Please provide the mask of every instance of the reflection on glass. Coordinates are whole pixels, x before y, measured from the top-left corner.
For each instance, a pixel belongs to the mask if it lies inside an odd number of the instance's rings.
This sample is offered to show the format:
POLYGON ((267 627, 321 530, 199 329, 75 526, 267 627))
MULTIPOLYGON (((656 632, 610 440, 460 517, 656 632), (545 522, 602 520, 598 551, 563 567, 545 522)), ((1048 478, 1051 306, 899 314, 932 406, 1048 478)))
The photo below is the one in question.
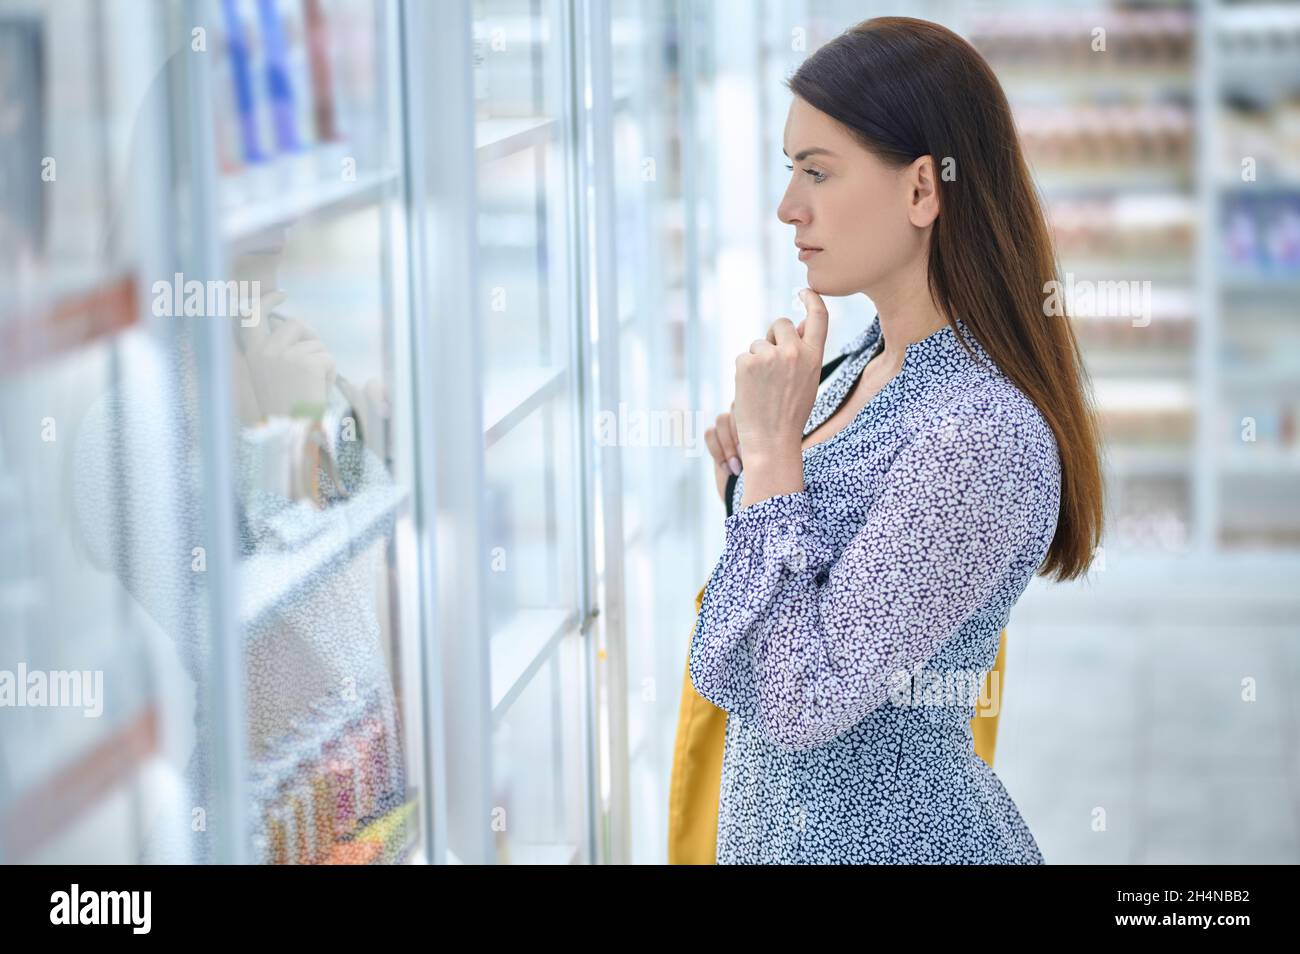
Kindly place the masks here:
POLYGON ((254 857, 268 863, 392 863, 406 858, 417 835, 415 788, 407 770, 410 722, 401 705, 399 662, 409 616, 397 596, 414 591, 397 566, 393 532, 409 515, 410 488, 394 477, 405 465, 394 459, 394 432, 410 424, 393 416, 394 326, 407 318, 390 310, 402 248, 393 246, 390 221, 399 191, 388 25, 389 5, 368 0, 305 0, 300 4, 222 0, 212 81, 223 237, 231 282, 246 303, 231 327, 231 376, 240 575, 239 625, 245 645, 244 678, 254 857))
POLYGON ((257 291, 251 317, 232 324, 233 387, 237 408, 239 542, 244 559, 241 622, 245 629, 248 725, 258 851, 262 860, 276 863, 396 861, 413 835, 394 679, 399 632, 397 607, 388 606, 388 543, 394 518, 408 496, 390 477, 386 434, 390 428, 382 286, 385 281, 379 208, 268 231, 242 243, 232 266, 232 281, 257 291), (374 824, 395 828, 382 838, 363 837, 374 824))

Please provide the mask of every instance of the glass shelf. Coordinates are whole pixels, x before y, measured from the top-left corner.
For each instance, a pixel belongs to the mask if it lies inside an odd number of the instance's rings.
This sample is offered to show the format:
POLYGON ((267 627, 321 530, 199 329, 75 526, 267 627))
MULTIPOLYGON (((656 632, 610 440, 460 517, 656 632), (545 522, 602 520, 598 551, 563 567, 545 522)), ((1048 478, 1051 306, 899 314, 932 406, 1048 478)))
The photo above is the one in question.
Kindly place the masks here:
MULTIPOLYGON (((224 212, 222 220, 222 237, 234 250, 268 232, 287 228, 311 217, 349 211, 357 206, 378 203, 394 197, 401 178, 394 171, 362 173, 354 180, 320 180, 295 183, 295 187, 286 192, 277 193, 267 200, 243 204, 224 212)), ((223 182, 222 187, 228 187, 231 183, 223 182)))

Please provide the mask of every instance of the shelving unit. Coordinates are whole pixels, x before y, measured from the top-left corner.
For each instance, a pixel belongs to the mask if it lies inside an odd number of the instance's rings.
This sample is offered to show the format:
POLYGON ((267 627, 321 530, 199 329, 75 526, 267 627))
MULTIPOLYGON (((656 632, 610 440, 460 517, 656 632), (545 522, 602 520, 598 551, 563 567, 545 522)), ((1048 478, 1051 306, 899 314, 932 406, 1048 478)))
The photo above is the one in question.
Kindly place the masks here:
POLYGON ((563 393, 568 384, 566 370, 561 367, 543 367, 513 371, 486 382, 484 402, 485 442, 489 447, 497 443, 517 425, 549 400, 563 393))
POLYGON ((481 118, 476 125, 476 149, 479 162, 491 162, 528 149, 533 149, 555 140, 559 131, 558 121, 551 117, 522 117, 518 118, 481 118))
POLYGON ((1197 135, 1202 125, 1194 79, 1196 16, 1191 7, 1131 8, 1101 4, 1086 10, 1022 9, 967 17, 966 33, 1003 80, 1055 237, 1063 279, 1139 287, 1142 299, 1123 303, 1120 315, 1070 303, 1071 316, 1091 374, 1107 452, 1110 549, 1203 547, 1209 518, 1198 506, 1203 475, 1198 466, 1202 329, 1196 310, 1197 135), (1104 30, 1104 48, 1095 48, 1097 30, 1104 30))
POLYGON ((574 140, 580 120, 575 96, 573 30, 570 5, 544 0, 531 6, 478 0, 450 6, 427 20, 448 54, 423 61, 421 86, 434 90, 443 125, 421 140, 430 162, 416 186, 448 213, 436 235, 428 235, 429 273, 438 288, 438 310, 456 334, 433 351, 434 401, 448 409, 436 421, 439 585, 456 594, 438 609, 442 674, 441 708, 456 731, 446 739, 446 855, 463 863, 590 862, 596 853, 590 677, 582 661, 589 648, 590 576, 585 560, 588 483, 581 443, 585 425, 577 234, 574 140), (467 138, 472 154, 466 164, 460 143, 467 138))
POLYGON ((241 593, 239 617, 241 627, 252 638, 263 638, 269 617, 333 575, 337 570, 377 540, 391 536, 397 518, 411 498, 404 488, 380 485, 366 488, 356 496, 322 511, 302 502, 292 508, 295 524, 309 524, 311 537, 296 549, 277 552, 263 552, 250 557, 241 568, 246 583, 241 593))
POLYGON ((576 622, 576 615, 555 609, 535 609, 518 612, 500 629, 493 634, 491 642, 492 711, 494 720, 498 723, 532 678, 551 655, 562 637, 573 630, 576 622))
MULTIPOLYGON (((273 349, 294 325, 278 321, 271 330, 204 324, 195 335, 196 367, 191 385, 211 405, 198 426, 208 460, 236 451, 229 466, 216 466, 205 492, 210 500, 235 502, 228 529, 208 553, 210 603, 228 610, 209 619, 216 653, 210 688, 203 678, 198 692, 212 694, 210 727, 235 734, 214 754, 221 786, 228 794, 234 829, 216 847, 228 859, 270 863, 401 863, 433 855, 432 818, 425 753, 426 674, 419 663, 428 592, 420 583, 428 572, 413 544, 423 493, 415 480, 420 414, 413 383, 415 318, 407 288, 411 258, 398 0, 315 0, 277 6, 285 49, 277 50, 265 40, 265 10, 241 2, 222 7, 200 0, 174 6, 170 37, 189 37, 195 23, 215 42, 217 57, 190 58, 184 86, 173 92, 191 103, 192 119, 175 158, 184 221, 194 223, 184 273, 213 281, 260 283, 263 302, 274 290, 286 293, 276 312, 302 329, 294 333, 329 357, 330 368, 304 348, 273 349), (330 454, 356 440, 356 475, 349 493, 326 500, 321 491, 287 490, 283 478, 294 446, 272 427, 295 407, 343 400, 344 412, 323 419, 330 454), (347 699, 366 701, 368 718, 385 738, 381 787, 368 762, 379 757, 351 726, 358 716, 347 699), (369 818, 354 818, 344 837, 343 804, 384 799, 369 818), (326 771, 321 748, 330 743, 334 768, 326 771), (274 683, 275 666, 296 668, 283 674, 286 683, 274 683), (326 829, 340 832, 338 843, 324 843, 326 829)), ((307 457, 323 489, 331 471, 307 457)))
POLYGON ((1300 550, 1300 470, 1294 463, 1300 456, 1300 401, 1300 367, 1276 360, 1300 350, 1300 326, 1296 322, 1295 297, 1300 286, 1300 146, 1295 130, 1300 111, 1300 8, 1289 4, 1229 4, 1215 2, 1205 5, 1205 55, 1212 65, 1204 97, 1211 130, 1203 159, 1206 188, 1205 216, 1215 223, 1209 305, 1214 325, 1213 382, 1207 460, 1213 486, 1207 506, 1215 515, 1215 549, 1232 554, 1260 549, 1292 557, 1300 550))
MULTIPOLYGON (((1062 174, 1039 162, 1034 173, 1048 199, 1065 269, 1112 278, 1140 275, 1168 293, 1148 328, 1129 328, 1100 319, 1075 320, 1089 368, 1097 379, 1099 411, 1107 428, 1116 535, 1111 546, 1155 552, 1186 551, 1213 562, 1249 555, 1251 534, 1234 528, 1255 497, 1271 518, 1253 518, 1260 547, 1295 551, 1277 522, 1300 529, 1300 518, 1285 497, 1296 489, 1287 454, 1243 444, 1231 430, 1231 420, 1280 412, 1274 435, 1292 434, 1297 408, 1265 398, 1289 390, 1296 377, 1287 366, 1271 366, 1258 345, 1246 356, 1239 341, 1246 327, 1273 322, 1272 352, 1285 354, 1293 346, 1283 314, 1296 286, 1297 253, 1266 271, 1239 266, 1243 238, 1262 243, 1262 228, 1231 216, 1242 197, 1287 211, 1297 188, 1282 175, 1284 127, 1255 122, 1250 148, 1224 127, 1227 96, 1277 104, 1300 93, 1296 48, 1296 9, 1289 5, 1201 3, 1169 4, 1162 9, 1100 5, 1086 17, 1110 28, 1109 39, 1150 45, 1146 64, 1096 56, 1084 68, 1004 69, 996 54, 1012 56, 1016 38, 1039 35, 1059 15, 1034 9, 999 16, 972 28, 977 46, 984 37, 1013 100, 1023 95, 1042 116, 1047 102, 1104 101, 1116 117, 1132 103, 1175 102, 1187 118, 1168 128, 1183 129, 1175 166, 1138 166, 1096 177, 1062 174), (1074 257, 1074 245, 1092 241, 1083 207, 1069 205, 1103 196, 1108 189, 1164 193, 1157 222, 1165 223, 1130 258, 1110 263, 1074 257), (1243 184, 1235 174, 1247 151, 1262 152, 1259 179, 1243 184), (1175 71, 1152 65, 1159 47, 1184 61, 1175 71)), ((1026 141, 1031 154, 1051 140, 1029 135, 1026 141)), ((1141 230, 1141 215, 1114 217, 1141 230)), ((1300 207, 1290 231, 1300 235, 1300 207)))

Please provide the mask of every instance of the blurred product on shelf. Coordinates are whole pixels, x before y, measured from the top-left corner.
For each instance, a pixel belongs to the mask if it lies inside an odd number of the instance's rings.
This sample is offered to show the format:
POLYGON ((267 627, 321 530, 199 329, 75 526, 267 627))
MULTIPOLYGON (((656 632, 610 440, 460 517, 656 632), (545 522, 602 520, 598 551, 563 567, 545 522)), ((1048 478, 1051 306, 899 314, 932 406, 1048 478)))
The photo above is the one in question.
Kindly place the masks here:
POLYGON ((981 12, 970 19, 966 36, 996 69, 1028 67, 1055 70, 1090 70, 1110 67, 1152 69, 1187 66, 1193 44, 1193 15, 1190 9, 1097 8, 1057 11, 1036 9, 1028 16, 1024 10, 981 12), (1105 49, 1094 49, 1098 29, 1104 29, 1105 49))
POLYGON ((1134 326, 1131 320, 1090 316, 1072 318, 1078 338, 1093 356, 1102 351, 1117 349, 1132 353, 1156 352, 1165 354, 1184 352, 1194 343, 1195 324, 1191 317, 1154 317, 1150 324, 1145 326, 1134 326))
POLYGON ((270 153, 269 112, 261 105, 263 101, 260 44, 255 43, 257 36, 246 19, 246 5, 237 0, 222 0, 222 9, 234 97, 242 148, 241 152, 244 163, 253 164, 265 162, 270 153))
POLYGON ((1293 3, 1226 3, 1216 13, 1219 51, 1226 65, 1249 63, 1266 65, 1285 64, 1294 72, 1300 62, 1300 7, 1293 3))
POLYGON ((1112 105, 1022 105, 1015 112, 1026 154, 1035 165, 1053 168, 1177 165, 1190 161, 1192 124, 1190 110, 1184 106, 1168 103, 1155 103, 1143 106, 1112 105))
POLYGON ((411 846, 416 830, 415 801, 408 801, 396 711, 383 693, 374 693, 363 700, 348 700, 339 694, 312 706, 310 714, 274 741, 263 758, 254 763, 252 781, 255 839, 258 861, 275 864, 399 863, 411 846))
MULTIPOLYGON (((1141 440, 1153 446, 1173 441, 1177 442, 1190 440, 1193 436, 1195 421, 1194 408, 1189 404, 1184 405, 1171 401, 1165 406, 1155 405, 1153 397, 1160 390, 1150 382, 1141 382, 1135 386, 1129 403, 1102 403, 1099 409, 1099 416, 1107 435, 1116 439, 1134 441, 1141 440)), ((1108 385, 1118 382, 1106 381, 1108 385)))
POLYGON ((1227 278, 1231 281, 1248 280, 1252 277, 1300 276, 1300 194, 1247 196, 1240 192, 1226 197, 1223 206, 1223 253, 1227 266, 1227 278))
POLYGON ((546 97, 539 87, 536 72, 537 57, 545 46, 545 38, 538 31, 538 23, 519 8, 515 15, 507 14, 504 9, 498 9, 490 16, 484 16, 481 4, 476 2, 471 35, 475 114, 478 122, 493 119, 540 119, 539 107, 546 97))
POLYGON ((246 447, 250 461, 249 468, 253 475, 250 489, 289 501, 307 500, 319 505, 320 491, 317 475, 321 462, 320 446, 310 436, 321 432, 319 422, 304 418, 273 416, 264 422, 248 429, 246 447))
POLYGON ((1138 257, 1142 259, 1187 257, 1192 251, 1195 238, 1195 204, 1190 196, 1176 193, 1162 194, 1107 194, 1091 196, 1058 197, 1049 203, 1048 213, 1057 251, 1063 258, 1075 256, 1120 261, 1138 257))
POLYGON ((313 126, 317 139, 321 142, 333 142, 339 138, 335 109, 335 98, 330 55, 330 29, 322 6, 323 0, 304 0, 305 28, 307 35, 307 46, 310 69, 310 80, 313 126))
POLYGON ((1288 186, 1300 193, 1300 65, 1297 65, 1296 88, 1288 95, 1269 102, 1260 98, 1258 87, 1245 92, 1233 88, 1225 98, 1220 127, 1220 176, 1225 187, 1249 188, 1252 184, 1288 186))
POLYGON ((334 20, 349 7, 341 0, 222 0, 213 69, 214 117, 219 168, 222 173, 222 201, 228 208, 269 200, 286 191, 309 192, 314 181, 349 181, 371 166, 375 152, 354 137, 373 121, 368 118, 367 89, 347 90, 342 87, 364 74, 366 55, 356 65, 356 47, 373 42, 372 30, 339 35, 334 20), (339 124, 340 104, 350 104, 353 139, 345 139, 339 124))
POLYGON ((259 25, 263 34, 266 53, 266 80, 277 149, 284 153, 297 152, 312 141, 311 128, 302 121, 311 117, 311 108, 302 109, 301 104, 310 102, 303 50, 305 43, 302 33, 301 0, 258 0, 259 25))

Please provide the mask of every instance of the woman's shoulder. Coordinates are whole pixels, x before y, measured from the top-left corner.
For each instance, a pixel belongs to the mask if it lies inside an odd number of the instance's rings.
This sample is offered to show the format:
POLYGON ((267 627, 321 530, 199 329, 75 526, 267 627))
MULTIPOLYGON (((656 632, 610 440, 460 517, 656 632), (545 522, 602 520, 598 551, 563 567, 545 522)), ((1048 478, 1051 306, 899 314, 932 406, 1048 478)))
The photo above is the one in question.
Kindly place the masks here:
POLYGON ((1014 533, 1015 546, 1026 548, 1028 565, 1038 565, 1051 542, 1058 518, 1061 495, 1061 463, 1052 428, 1038 407, 1013 382, 998 373, 980 373, 953 378, 929 405, 924 420, 919 422, 889 476, 899 493, 918 494, 930 501, 940 501, 971 520, 984 519, 990 542, 1000 532, 1014 533))
POLYGON ((997 453, 999 458, 1038 469, 1059 472, 1059 451, 1053 430, 1039 407, 1012 381, 997 369, 980 368, 972 370, 944 392, 941 400, 932 406, 919 430, 938 436, 974 454, 984 450, 997 453))

